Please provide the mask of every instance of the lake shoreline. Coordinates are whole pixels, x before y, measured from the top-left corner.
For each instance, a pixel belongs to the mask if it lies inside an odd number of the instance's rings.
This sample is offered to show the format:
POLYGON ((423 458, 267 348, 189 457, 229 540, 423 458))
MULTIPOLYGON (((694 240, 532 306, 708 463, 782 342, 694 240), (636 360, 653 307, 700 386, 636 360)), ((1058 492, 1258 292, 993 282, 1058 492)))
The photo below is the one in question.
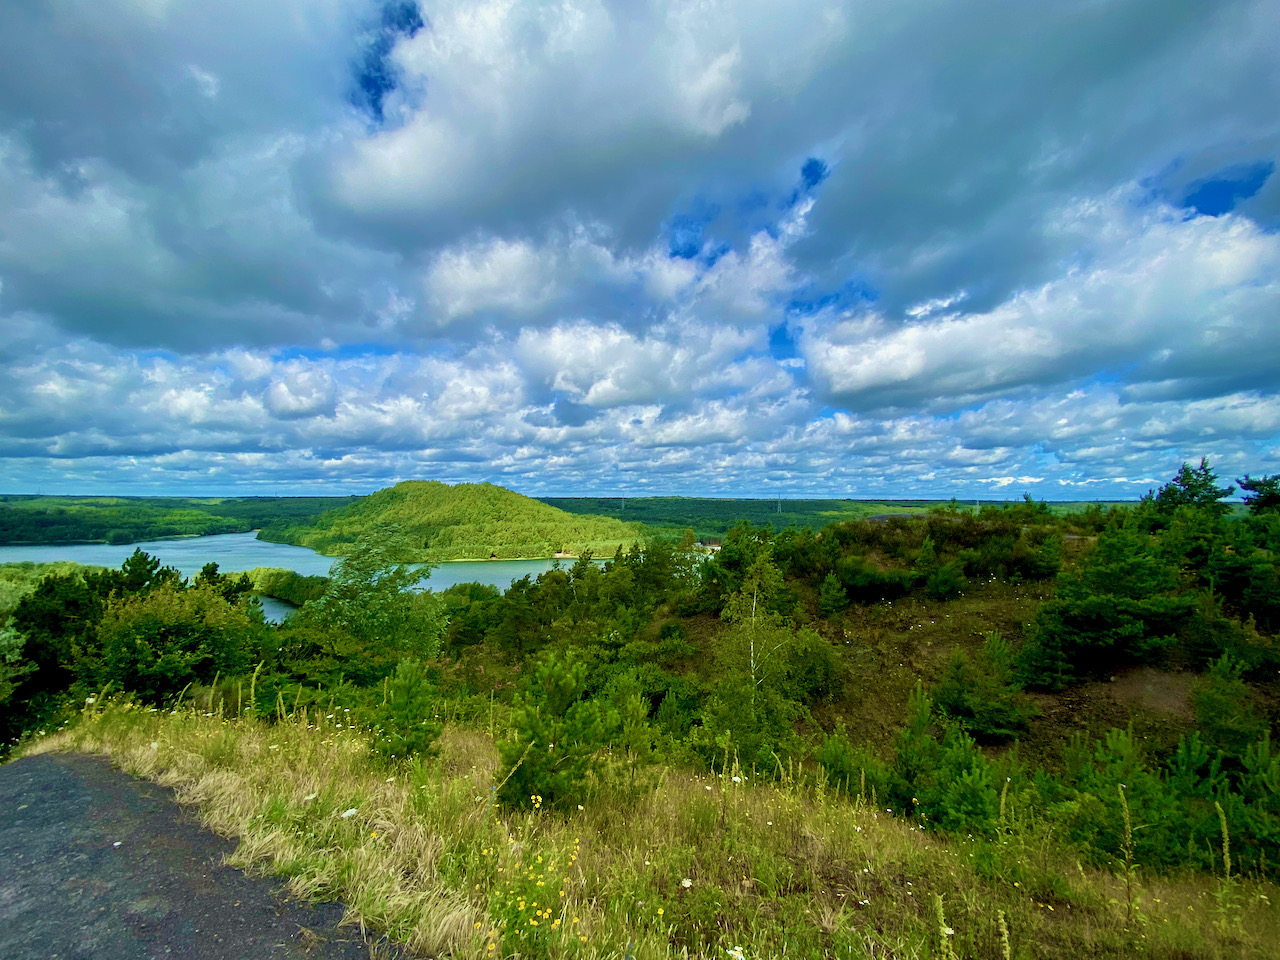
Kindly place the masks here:
MULTIPOLYGON (((251 532, 139 542, 126 545, 56 543, 52 544, 0 546, 0 563, 47 563, 64 561, 117 570, 135 549, 142 549, 188 578, 196 576, 207 562, 216 562, 222 573, 238 573, 261 567, 291 570, 303 576, 330 576, 332 565, 342 558, 324 556, 307 547, 260 540, 251 532)), ((455 559, 409 564, 423 567, 427 583, 436 593, 462 583, 482 583, 503 590, 524 576, 535 577, 552 569, 561 561, 567 568, 578 559, 545 557, 516 559, 455 559)))

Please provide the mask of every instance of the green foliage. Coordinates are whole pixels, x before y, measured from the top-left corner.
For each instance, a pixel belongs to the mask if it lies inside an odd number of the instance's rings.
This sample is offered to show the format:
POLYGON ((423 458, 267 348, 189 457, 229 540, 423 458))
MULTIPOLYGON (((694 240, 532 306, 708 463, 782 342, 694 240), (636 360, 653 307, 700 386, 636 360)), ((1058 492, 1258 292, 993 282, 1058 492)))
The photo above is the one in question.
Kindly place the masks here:
POLYGON ((244 673, 249 666, 256 635, 265 627, 244 605, 231 605, 214 586, 205 584, 187 589, 176 583, 166 583, 151 591, 114 597, 107 604, 92 641, 78 651, 76 670, 80 679, 94 687, 111 683, 115 688, 132 691, 147 703, 157 704, 178 692, 190 682, 208 682, 217 674, 230 675, 244 673))
POLYGON ((819 609, 823 616, 832 617, 848 607, 849 603, 849 598, 843 585, 833 572, 827 574, 822 583, 819 595, 819 609))
POLYGON ((962 566, 959 561, 953 560, 938 566, 928 574, 925 580, 926 590, 930 597, 937 600, 945 600, 952 599, 960 595, 967 586, 967 582, 962 570, 962 566))
POLYGON ((0 623, 5 622, 16 609, 22 598, 35 591, 46 578, 53 576, 77 578, 86 573, 101 573, 103 568, 64 561, 41 563, 26 561, 22 562, 0 564, 0 623))
POLYGON ((618 726, 618 718, 606 712, 599 703, 587 697, 587 670, 583 663, 549 654, 523 679, 512 720, 511 735, 498 743, 501 765, 499 799, 508 806, 526 808, 537 805, 560 807, 579 802, 585 795, 593 757, 605 748, 618 726))
POLYGON ((1192 467, 1184 462, 1178 472, 1170 482, 1160 488, 1158 492, 1148 495, 1157 511, 1166 514, 1173 514, 1179 507, 1194 506, 1224 512, 1230 508, 1219 501, 1232 494, 1234 486, 1218 487, 1216 474, 1209 465, 1207 458, 1202 457, 1198 467, 1192 467))
POLYGON ((261 538, 309 547, 325 555, 348 555, 359 541, 377 529, 396 529, 394 547, 401 559, 414 563, 459 559, 549 557, 562 552, 577 554, 589 550, 607 555, 643 540, 645 528, 604 517, 576 516, 490 483, 449 485, 432 481, 407 481, 316 517, 313 523, 271 527, 262 531, 261 538))
POLYGON ((540 498, 543 502, 571 513, 612 517, 674 532, 690 528, 697 537, 713 542, 722 538, 734 527, 744 522, 776 532, 789 528, 819 530, 834 522, 862 520, 868 517, 896 514, 922 514, 934 501, 900 501, 757 499, 717 499, 686 497, 540 498))
POLYGON ((1037 712, 1034 706, 1014 680, 1012 647, 997 631, 987 634, 981 653, 972 659, 962 650, 957 648, 952 655, 943 679, 935 694, 936 705, 984 743, 999 743, 1014 738, 1026 730, 1029 721, 1037 712))
POLYGON ((1197 685, 1195 696, 1196 724, 1207 745, 1231 757, 1241 758, 1247 749, 1269 731, 1269 725, 1254 706, 1252 694, 1241 678, 1243 665, 1223 654, 1210 668, 1197 685))
POLYGON ((1280 510, 1280 474, 1253 478, 1247 475, 1237 480, 1247 507, 1252 514, 1260 514, 1280 510))
MULTIPOLYGON (((155 703, 190 679, 201 702, 240 709, 248 669, 264 663, 252 686, 264 721, 298 707, 359 721, 379 754, 392 758, 432 752, 443 720, 476 724, 501 737, 501 800, 509 806, 574 808, 592 794, 618 805, 643 800, 665 764, 739 765, 747 778, 789 776, 812 753, 830 790, 862 793, 932 829, 980 838, 973 847, 978 871, 1021 880, 1025 892, 1050 902, 1059 891, 1035 863, 1064 836, 1081 859, 1109 866, 1118 855, 1148 871, 1214 864, 1226 819, 1236 869, 1269 870, 1280 856, 1280 763, 1269 743, 1272 671, 1280 662, 1280 512, 1259 510, 1237 519, 1203 500, 1220 488, 1193 469, 1169 486, 1187 501, 1161 513, 1154 495, 1139 509, 1087 509, 1064 517, 1035 501, 829 525, 822 531, 735 525, 716 554, 700 559, 688 530, 679 542, 649 537, 606 542, 601 565, 584 548, 575 562, 499 590, 471 583, 437 594, 418 590, 423 573, 409 564, 427 544, 460 543, 525 508, 496 489, 401 485, 315 527, 348 554, 331 580, 256 570, 247 579, 255 590, 307 600, 297 617, 279 628, 263 624, 246 601, 247 580, 207 567, 190 585, 142 553, 114 571, 61 570, 14 587, 13 630, 0 636, 0 699, 7 695, 6 736, 50 714, 73 682, 123 684, 155 703), (1194 682, 1197 727, 1177 745, 1136 710, 1138 730, 1077 740, 1057 765, 1060 730, 1071 723, 1101 731, 1124 706, 1085 688, 1038 717, 1020 685, 1060 686, 1137 664, 1208 672, 1194 682), (932 702, 921 685, 911 697, 903 730, 886 723, 917 678, 935 680, 932 702), (994 761, 978 746, 1022 740, 994 761), (1019 752, 1054 768, 1024 769, 1019 752), (443 529, 456 518, 472 531, 452 534, 443 529), (430 512, 447 500, 464 513, 430 512)), ((792 867, 778 861, 751 878, 759 890, 784 888, 792 867)), ((722 820, 723 805, 690 814, 709 830, 722 820)), ((507 530, 504 543, 528 542, 528 528, 507 530)))
POLYGON ((421 661, 406 658, 400 661, 393 675, 384 681, 384 702, 367 712, 368 721, 375 731, 374 746, 382 755, 392 758, 403 758, 414 755, 432 755, 443 727, 437 716, 438 700, 429 672, 421 661))
POLYGON ((892 771, 879 757, 863 744, 856 744, 850 740, 845 726, 841 723, 835 731, 824 736, 822 742, 814 754, 814 758, 822 767, 830 784, 849 795, 869 798, 880 798, 889 796, 892 771))
POLYGON ((935 732, 932 701, 918 685, 908 705, 907 725, 898 737, 890 796, 905 812, 917 815, 937 828, 955 832, 990 833, 995 827, 1000 807, 990 765, 969 735, 955 725, 947 726, 940 741, 935 732))
POLYGON ((1153 540, 1132 524, 1106 530, 1099 538, 1096 548, 1076 569, 1060 576, 1056 597, 1038 609, 1028 642, 1019 658, 1019 674, 1027 684, 1056 690, 1082 676, 1098 675, 1126 664, 1150 662, 1176 642, 1176 634, 1188 624, 1197 607, 1195 597, 1179 591, 1178 567, 1162 556, 1153 540))
POLYGON ((411 589, 429 575, 428 571, 399 562, 396 546, 400 538, 394 528, 377 528, 355 545, 351 553, 336 565, 321 597, 305 605, 301 614, 304 620, 326 627, 340 630, 366 645, 377 644, 389 650, 427 659, 437 654, 447 624, 439 598, 429 593, 416 593, 411 589))
POLYGON ((24 659, 23 654, 24 639, 12 626, 0 626, 0 709, 5 709, 18 687, 18 682, 35 670, 35 666, 24 659))
POLYGON ((104 542, 120 544, 163 538, 240 533, 282 521, 307 519, 353 498, 238 498, 224 499, 0 496, 0 543, 53 543, 104 542))
POLYGON ((1079 796, 1068 825, 1070 838, 1105 861, 1124 857, 1126 803, 1132 823, 1133 858, 1148 868, 1166 868, 1176 863, 1185 847, 1187 836, 1182 828, 1185 822, 1177 795, 1166 788, 1158 771, 1154 770, 1138 739, 1129 731, 1112 729, 1088 751, 1077 749, 1078 757, 1067 771, 1079 796), (1121 789, 1126 800, 1122 803, 1120 796, 1121 789))
POLYGON ((328 581, 328 577, 318 576, 304 576, 290 569, 258 567, 247 571, 245 575, 249 578, 254 592, 283 601, 297 607, 318 599, 323 595, 328 581))

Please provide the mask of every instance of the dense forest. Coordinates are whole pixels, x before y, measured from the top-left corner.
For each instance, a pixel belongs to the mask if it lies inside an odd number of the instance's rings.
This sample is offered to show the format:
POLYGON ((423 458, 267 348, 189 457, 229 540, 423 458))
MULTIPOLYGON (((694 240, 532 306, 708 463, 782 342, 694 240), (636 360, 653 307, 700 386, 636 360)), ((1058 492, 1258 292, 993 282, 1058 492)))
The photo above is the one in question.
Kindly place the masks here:
POLYGON ((324 555, 337 556, 352 552, 360 541, 380 529, 379 538, 405 562, 430 562, 460 559, 489 559, 546 558, 558 554, 577 555, 588 551, 612 553, 620 547, 627 548, 643 539, 647 531, 642 526, 605 517, 572 514, 490 483, 449 485, 433 481, 406 481, 305 522, 267 525, 259 532, 260 539, 309 547, 324 555))
POLYGON ((197 499, 183 498, 59 497, 0 495, 0 544, 103 542, 122 545, 146 540, 245 532, 271 524, 304 522, 324 512, 354 502, 355 497, 262 497, 197 499))
POLYGON ((832 523, 880 516, 917 514, 939 505, 938 501, 907 500, 885 501, 804 499, 722 499, 683 497, 572 498, 540 497, 542 502, 571 513, 605 516, 644 524, 649 527, 679 536, 685 529, 692 529, 698 539, 704 542, 718 541, 734 526, 746 522, 778 532, 789 527, 819 530, 832 523))
MULTIPOLYGON (((808 770, 849 803, 872 801, 924 830, 979 845, 969 857, 995 858, 1016 820, 1041 848, 1015 871, 1043 905, 1071 903, 1062 861, 1159 873, 1186 869, 1271 878, 1280 862, 1280 756, 1271 739, 1280 706, 1280 477, 1242 478, 1243 515, 1222 501, 1233 492, 1203 460, 1136 504, 1059 514, 1032 500, 971 511, 939 506, 922 515, 837 522, 819 530, 736 525, 713 556, 699 555, 690 536, 633 543, 600 567, 586 551, 573 563, 500 591, 473 583, 433 594, 377 530, 359 540, 293 619, 269 626, 249 598, 250 577, 225 577, 212 565, 188 583, 139 551, 117 571, 60 570, 28 586, 0 635, 0 690, 7 741, 73 721, 84 702, 109 688, 152 708, 195 696, 211 710, 284 718, 308 711, 345 718, 389 764, 432 755, 446 720, 488 729, 498 742, 494 801, 508 810, 568 811, 622 776, 634 791, 653 788, 644 770, 688 769, 737 778, 787 781, 808 770)), ((686 942, 712 942, 714 930, 690 919, 686 942)))

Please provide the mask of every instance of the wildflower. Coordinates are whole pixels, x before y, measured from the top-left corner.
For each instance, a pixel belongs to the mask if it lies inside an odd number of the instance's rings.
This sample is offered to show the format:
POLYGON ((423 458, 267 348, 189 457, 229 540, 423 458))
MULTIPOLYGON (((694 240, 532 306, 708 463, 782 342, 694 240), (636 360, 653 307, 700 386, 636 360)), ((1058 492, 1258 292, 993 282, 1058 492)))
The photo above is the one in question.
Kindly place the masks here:
POLYGON ((152 741, 150 744, 151 749, 156 750, 154 749, 158 749, 158 744, 156 741, 152 741))
POLYGON ((949 926, 944 926, 943 931, 946 936, 954 936, 954 929, 949 926))
POLYGON ((376 839, 378 835, 378 833, 375 829, 374 831, 372 831, 370 835, 371 839, 376 839))
POLYGON ((742 782, 741 777, 737 776, 733 776, 731 780, 735 783, 740 783, 742 782))
POLYGON ((357 808, 352 807, 344 811, 340 816, 345 819, 355 815, 358 811, 357 808))
POLYGON ((684 878, 681 882, 681 886, 686 889, 690 888, 692 885, 692 880, 689 878, 684 878))
POLYGON ((664 914, 664 908, 660 907, 657 910, 658 915, 661 916, 664 914))

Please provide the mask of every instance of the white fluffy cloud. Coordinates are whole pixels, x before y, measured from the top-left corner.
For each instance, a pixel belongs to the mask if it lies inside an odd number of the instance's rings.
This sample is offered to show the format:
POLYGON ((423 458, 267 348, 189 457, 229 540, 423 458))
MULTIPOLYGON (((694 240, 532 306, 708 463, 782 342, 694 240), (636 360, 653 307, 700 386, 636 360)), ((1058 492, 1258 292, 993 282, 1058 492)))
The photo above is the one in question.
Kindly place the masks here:
POLYGON ((1280 239, 1280 62, 1273 54, 1280 9, 1264 0, 1172 8, 1163 3, 1008 3, 997 18, 916 0, 887 7, 856 0, 283 0, 279 3, 107 0, 84 7, 41 2, 0 7, 0 489, 366 489, 403 476, 496 480, 527 491, 790 492, 814 495, 1134 495, 1202 453, 1228 471, 1279 471, 1280 239))

